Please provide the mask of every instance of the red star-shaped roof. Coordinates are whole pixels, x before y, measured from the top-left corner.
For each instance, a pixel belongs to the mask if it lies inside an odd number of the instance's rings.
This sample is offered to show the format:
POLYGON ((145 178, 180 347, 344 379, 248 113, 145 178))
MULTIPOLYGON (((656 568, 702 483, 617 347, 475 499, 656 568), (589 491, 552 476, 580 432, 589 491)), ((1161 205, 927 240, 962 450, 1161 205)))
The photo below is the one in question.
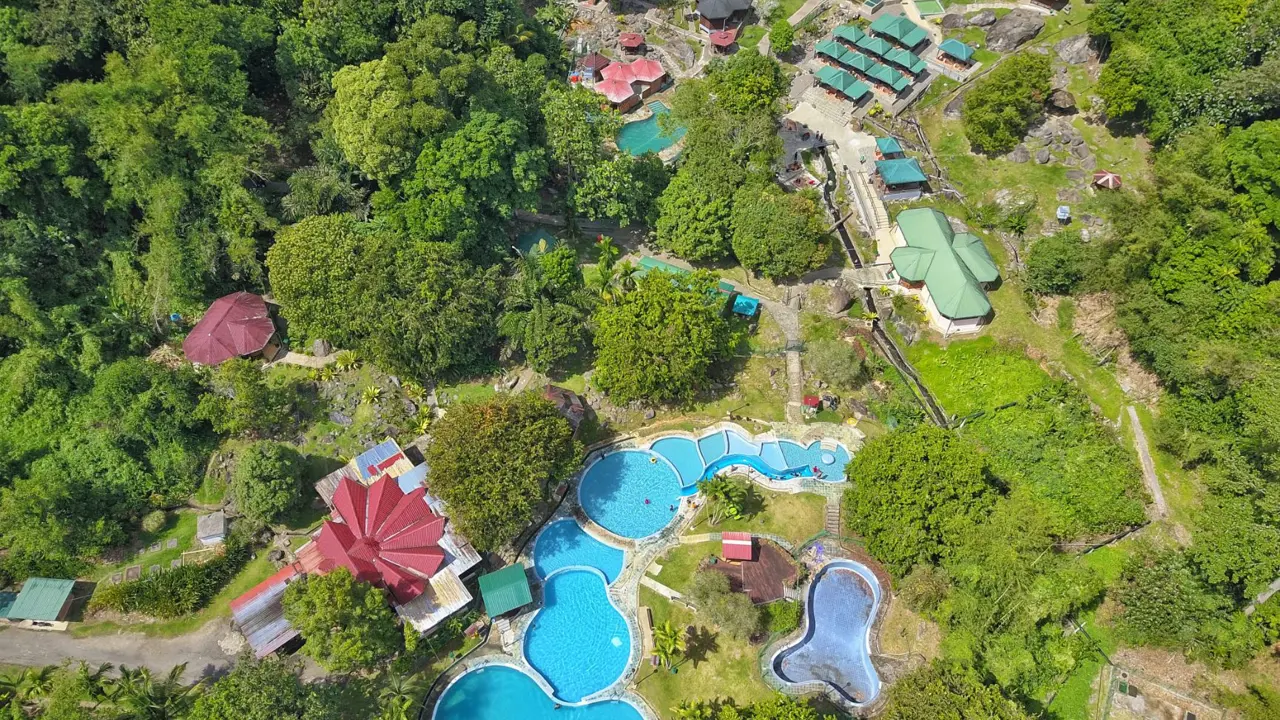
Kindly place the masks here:
POLYGON ((420 487, 406 494, 391 476, 385 475, 368 487, 346 477, 341 481, 333 497, 333 509, 343 522, 326 521, 317 540, 319 549, 332 566, 346 566, 357 579, 388 589, 400 605, 409 602, 424 592, 427 580, 440 570, 447 557, 438 544, 444 533, 446 518, 434 514, 425 500, 425 489, 420 487))

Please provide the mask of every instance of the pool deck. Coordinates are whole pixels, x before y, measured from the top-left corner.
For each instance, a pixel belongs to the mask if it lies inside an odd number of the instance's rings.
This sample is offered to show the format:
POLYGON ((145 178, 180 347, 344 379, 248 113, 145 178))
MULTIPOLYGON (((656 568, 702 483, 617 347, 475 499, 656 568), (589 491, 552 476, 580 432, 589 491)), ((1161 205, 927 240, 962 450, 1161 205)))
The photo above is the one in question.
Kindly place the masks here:
MULTIPOLYGON (((564 503, 541 525, 542 529, 558 520, 573 519, 593 538, 624 551, 623 569, 607 589, 609 599, 624 617, 631 637, 631 654, 625 671, 611 686, 569 705, 579 706, 605 700, 622 700, 634 706, 646 720, 659 720, 661 716, 635 689, 634 682, 643 665, 638 606, 639 588, 649 566, 670 549, 681 543, 681 536, 693 525, 702 503, 694 496, 682 498, 673 520, 655 534, 639 539, 621 538, 591 520, 581 508, 577 488, 588 467, 609 453, 630 449, 645 449, 662 437, 686 437, 694 441, 714 431, 731 430, 754 443, 787 439, 807 446, 815 441, 839 441, 852 455, 861 445, 863 434, 851 426, 823 423, 808 425, 777 423, 771 432, 755 434, 732 422, 719 422, 704 428, 698 433, 664 431, 642 438, 630 438, 600 446, 590 451, 579 469, 569 481, 564 503)), ((551 699, 556 696, 550 685, 526 660, 523 645, 528 627, 543 605, 542 580, 532 584, 533 603, 509 623, 513 642, 497 642, 497 633, 491 634, 490 642, 449 672, 450 678, 425 702, 434 717, 434 705, 451 684, 468 671, 490 665, 502 665, 518 669, 533 679, 551 699)), ((778 482, 749 469, 744 474, 765 488, 786 493, 808 492, 830 497, 842 493, 848 481, 830 482, 807 477, 778 482)), ((765 589, 761 596, 773 593, 772 575, 779 571, 771 563, 766 574, 757 579, 765 589)), ((528 544, 519 559, 531 568, 535 567, 533 553, 537 540, 528 544)), ((788 694, 798 694, 796 685, 776 688, 788 694)), ((770 543, 760 542, 761 553, 767 548, 782 553, 770 543)), ((765 671, 766 682, 778 682, 765 671)), ((823 688, 802 688, 811 694, 823 688)), ((711 539, 719 540, 719 533, 711 533, 711 539)))
POLYGON ((797 576, 796 565, 787 554, 771 542, 757 540, 756 560, 739 562, 721 561, 707 567, 712 570, 728 576, 733 590, 746 593, 753 603, 757 605, 785 598, 787 584, 797 576))

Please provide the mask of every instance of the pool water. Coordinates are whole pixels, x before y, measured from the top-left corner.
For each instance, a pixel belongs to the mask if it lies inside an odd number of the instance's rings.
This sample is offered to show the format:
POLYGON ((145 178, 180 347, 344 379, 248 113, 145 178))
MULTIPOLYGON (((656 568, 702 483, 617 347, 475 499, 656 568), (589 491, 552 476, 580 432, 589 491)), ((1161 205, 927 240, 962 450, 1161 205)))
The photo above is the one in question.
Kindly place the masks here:
POLYGON ((816 466, 821 468, 825 480, 843 480, 845 476, 845 468, 850 460, 850 455, 842 446, 838 446, 833 450, 825 450, 821 448, 821 443, 817 441, 810 444, 807 448, 797 443, 787 440, 781 440, 779 444, 788 467, 811 467, 816 466))
POLYGON ((589 535, 573 519, 565 519, 548 524, 538 535, 533 548, 534 566, 538 577, 544 579, 556 571, 568 567, 592 567, 601 571, 609 583, 613 582, 623 569, 624 551, 604 543, 589 535))
POLYGON ((654 452, 668 459, 676 469, 681 481, 682 486, 687 487, 696 484, 702 476, 704 469, 704 463, 699 451, 699 444, 690 439, 682 437, 667 437, 653 443, 650 449, 654 452))
POLYGON ((667 459, 676 469, 685 494, 693 494, 697 482, 733 465, 745 465, 775 480, 787 480, 798 476, 813 477, 812 467, 821 469, 821 481, 838 482, 845 480, 845 467, 851 458, 848 451, 838 444, 833 449, 823 449, 818 440, 806 447, 791 440, 769 441, 757 445, 736 432, 725 430, 707 434, 695 441, 682 437, 668 437, 656 440, 649 449, 667 459))
POLYGON ((671 135, 664 135, 658 123, 659 116, 669 113, 669 109, 661 102, 653 102, 648 105, 652 113, 649 118, 624 124, 619 131, 616 140, 618 148, 634 156, 642 155, 647 152, 658 153, 670 147, 681 139, 686 132, 685 128, 676 128, 671 135))
POLYGON ((512 667, 493 666, 466 673, 448 687, 438 703, 433 716, 434 720, 510 720, 517 718, 524 720, 643 720, 640 714, 631 704, 620 701, 605 701, 577 707, 567 706, 556 709, 556 703, 528 676, 512 667))
POLYGON ((872 701, 880 692, 880 680, 870 659, 868 639, 869 627, 879 601, 879 585, 873 574, 863 566, 851 561, 838 559, 821 570, 810 586, 805 635, 797 644, 780 652, 773 660, 773 669, 782 680, 794 683, 820 681, 831 685, 852 702, 862 704, 872 701))
POLYGON ((524 652, 529 663, 552 686, 556 698, 564 702, 577 702, 612 685, 622 675, 629 661, 631 640, 627 623, 609 599, 602 574, 592 570, 570 569, 553 573, 543 584, 543 606, 537 613, 524 636, 524 652))
POLYGON ((672 521, 681 500, 681 481, 672 465, 653 453, 641 450, 623 450, 606 455, 587 469, 579 485, 579 503, 588 517, 607 530, 622 537, 637 539, 653 535, 672 521))

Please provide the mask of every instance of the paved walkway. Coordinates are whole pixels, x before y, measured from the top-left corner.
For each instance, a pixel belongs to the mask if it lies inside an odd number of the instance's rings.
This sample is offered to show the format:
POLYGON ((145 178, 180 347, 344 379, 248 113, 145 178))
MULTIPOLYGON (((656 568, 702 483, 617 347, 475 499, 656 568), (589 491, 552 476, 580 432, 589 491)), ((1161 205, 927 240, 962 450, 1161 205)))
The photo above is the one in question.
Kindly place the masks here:
POLYGON ((1164 497, 1150 452, 1148 442, 1142 425, 1134 407, 1129 405, 1127 410, 1132 426, 1135 446, 1140 458, 1143 477, 1148 490, 1152 497, 1155 514, 1154 520, 1164 519, 1168 514, 1168 507, 1164 497))
MULTIPOLYGON (((186 662, 188 666, 183 680, 189 682, 219 674, 232 664, 235 655, 228 655, 218 644, 229 633, 234 633, 226 619, 212 621, 192 633, 173 638, 153 638, 134 632, 78 638, 66 633, 8 629, 0 633, 0 661, 10 664, 33 666, 57 665, 83 660, 93 666, 109 663, 119 666, 137 667, 144 666, 156 672, 167 673, 176 665, 186 662)), ((234 640, 243 642, 236 633, 234 640)))
POLYGON ((682 599, 682 594, 669 587, 664 585, 649 575, 646 574, 640 577, 639 584, 656 592, 666 598, 671 600, 682 599))
POLYGON ((901 7, 907 18, 928 32, 934 45, 940 44, 944 38, 941 30, 939 26, 925 20, 920 14, 914 0, 909 0, 902 3, 901 7))
POLYGON ((311 355, 303 354, 289 351, 282 357, 280 357, 268 364, 268 366, 276 364, 286 364, 312 368, 321 368, 337 360, 337 350, 322 358, 311 355))

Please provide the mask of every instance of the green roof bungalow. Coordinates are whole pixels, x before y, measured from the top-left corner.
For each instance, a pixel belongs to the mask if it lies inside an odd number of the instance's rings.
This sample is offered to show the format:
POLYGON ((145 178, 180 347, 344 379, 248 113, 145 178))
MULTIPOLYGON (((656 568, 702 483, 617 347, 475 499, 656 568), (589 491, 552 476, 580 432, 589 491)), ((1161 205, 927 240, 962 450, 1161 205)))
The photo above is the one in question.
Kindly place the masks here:
POLYGON ((833 31, 834 38, 843 42, 851 47, 855 46, 857 42, 866 37, 866 33, 858 27, 853 25, 843 25, 836 27, 833 31))
POLYGON ((876 138, 876 160, 895 159, 905 157, 904 151, 897 138, 891 137, 876 138))
POLYGON ((920 75, 926 68, 926 63, 918 56, 906 50, 898 48, 893 48, 883 56, 885 60, 902 70, 913 77, 920 75))
POLYGON ((886 92, 890 92, 895 95, 910 87, 912 80, 901 72, 886 65, 876 63, 866 71, 866 76, 871 80, 882 87, 886 92))
POLYGON ((890 51, 895 49, 895 46, 891 44, 883 38, 872 36, 866 36, 856 44, 857 49, 876 57, 883 57, 890 51))
POLYGON ((872 22, 870 29, 873 34, 887 39, 909 51, 914 51, 928 39, 928 33, 900 14, 885 14, 878 17, 872 22))
POLYGON ((973 66, 976 52, 974 48, 954 38, 947 38, 939 46, 938 59, 944 64, 962 70, 966 70, 973 66))
POLYGON ((915 158, 897 158, 899 159, 880 160, 875 162, 877 183, 885 202, 917 200, 921 196, 928 179, 915 158))
POLYGON ((486 611, 490 618, 494 618, 532 603, 532 596, 524 565, 520 563, 515 563, 496 571, 479 577, 478 583, 486 611))
POLYGON ((827 66, 820 68, 815 74, 817 81, 832 92, 852 101, 857 102, 870 93, 869 87, 848 72, 827 66))
POLYGON ((945 215, 931 208, 915 208, 898 213, 894 230, 897 247, 891 252, 890 259, 901 286, 918 293, 933 325, 945 335, 978 331, 990 318, 993 310, 986 294, 987 287, 999 280, 999 268, 979 238, 969 233, 955 233, 945 215))
POLYGON ((72 594, 76 581, 69 579, 28 578, 17 594, 7 593, 0 594, 0 616, 9 623, 25 629, 65 631, 68 626, 66 618, 74 599, 72 594))

